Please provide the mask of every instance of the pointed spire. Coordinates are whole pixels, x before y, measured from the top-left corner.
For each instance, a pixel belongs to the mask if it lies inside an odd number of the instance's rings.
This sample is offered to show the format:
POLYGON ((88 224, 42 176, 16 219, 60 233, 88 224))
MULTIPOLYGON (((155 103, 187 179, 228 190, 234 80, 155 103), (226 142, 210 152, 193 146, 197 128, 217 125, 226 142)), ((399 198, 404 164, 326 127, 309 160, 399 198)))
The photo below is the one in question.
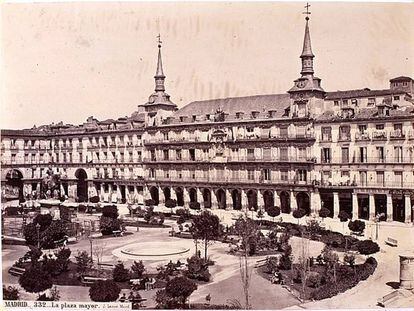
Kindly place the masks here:
POLYGON ((155 91, 165 91, 164 80, 165 80, 165 76, 163 72, 162 64, 161 49, 161 44, 162 42, 160 38, 160 34, 157 36, 158 40, 158 56, 156 73, 154 77, 155 79, 155 91))
POLYGON ((301 58, 306 57, 314 57, 314 55, 312 52, 311 46, 311 42, 309 29, 308 20, 309 22, 309 18, 307 15, 306 20, 305 33, 304 37, 303 48, 301 56, 300 56, 301 58))

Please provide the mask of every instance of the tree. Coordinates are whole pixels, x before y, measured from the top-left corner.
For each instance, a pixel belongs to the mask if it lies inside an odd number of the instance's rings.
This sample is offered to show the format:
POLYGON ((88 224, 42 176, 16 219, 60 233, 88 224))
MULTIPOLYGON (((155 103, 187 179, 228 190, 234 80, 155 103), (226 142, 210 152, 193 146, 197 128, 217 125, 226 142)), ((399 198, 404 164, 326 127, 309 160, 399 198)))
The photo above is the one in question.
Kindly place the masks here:
POLYGON ((32 245, 38 245, 38 236, 40 239, 40 244, 41 248, 51 249, 55 247, 55 241, 61 240, 67 235, 66 222, 59 220, 52 220, 52 216, 48 214, 43 215, 39 214, 34 220, 33 222, 29 224, 24 227, 23 234, 25 238, 27 244, 32 245), (36 223, 40 225, 39 232, 36 227, 36 223))
POLYGON ((120 292, 121 291, 119 287, 114 281, 110 280, 106 280, 104 281, 100 280, 96 282, 90 287, 89 294, 89 295, 92 301, 99 302, 110 302, 115 301, 118 299, 120 292))
POLYGON ((108 217, 113 219, 117 219, 119 215, 118 213, 118 209, 116 205, 106 205, 108 206, 104 206, 102 210, 102 216, 104 217, 108 217))
POLYGON ((103 235, 109 235, 113 233, 113 231, 123 230, 122 229, 122 221, 119 219, 109 217, 101 216, 100 219, 100 230, 103 235))
POLYGON ((6 286, 3 285, 3 300, 19 300, 19 292, 18 288, 11 286, 6 287, 6 286))
POLYGON ((70 263, 70 259, 71 251, 69 248, 61 248, 56 254, 55 252, 56 257, 56 261, 59 271, 62 272, 68 271, 68 267, 70 263))
POLYGON ((118 262, 115 266, 113 270, 113 280, 116 282, 125 282, 129 280, 129 273, 128 269, 125 268, 123 263, 122 262, 118 262))
POLYGON ((338 217, 343 224, 343 233, 344 231, 344 223, 350 219, 352 217, 345 211, 341 210, 338 214, 338 217))
POLYGON ((100 244, 96 244, 95 242, 95 245, 93 247, 92 254, 96 257, 98 266, 99 266, 100 263, 105 252, 106 248, 106 243, 100 244))
POLYGON ((274 221, 274 217, 276 217, 280 215, 281 211, 279 207, 275 206, 270 206, 267 210, 267 214, 271 217, 273 218, 273 222, 274 221))
POLYGON ((210 279, 210 274, 208 270, 208 266, 207 261, 195 255, 193 255, 193 256, 187 259, 187 267, 186 276, 191 279, 208 282, 210 279))
POLYGON ((223 231, 222 226, 218 217, 208 211, 204 211, 200 214, 195 216, 193 220, 192 229, 193 236, 195 239, 199 239, 204 241, 205 260, 207 261, 208 249, 209 244, 216 240, 221 236, 223 231))
POLYGON ((367 255, 369 255, 378 252, 380 249, 378 244, 377 243, 370 240, 366 240, 362 241, 359 241, 357 245, 357 248, 360 254, 367 255))
POLYGON ((292 266, 292 247, 288 244, 287 244, 282 255, 279 260, 279 269, 284 270, 290 270, 292 266))
POLYGON ((173 212, 173 208, 177 207, 176 206, 176 202, 177 204, 176 200, 171 199, 167 199, 165 203, 165 205, 166 207, 171 209, 171 215, 173 212))
POLYGON ((324 262, 325 263, 326 271, 328 275, 332 273, 333 273, 333 280, 336 285, 337 282, 337 275, 336 273, 337 269, 337 265, 339 261, 339 259, 338 255, 334 252, 332 250, 329 246, 325 246, 321 254, 324 262))
POLYGON ((319 215, 321 218, 325 218, 330 216, 331 214, 330 210, 326 208, 321 208, 320 212, 319 210, 319 215))
POLYGON ((79 255, 75 256, 77 269, 78 270, 76 271, 82 275, 92 267, 92 259, 89 255, 88 252, 84 251, 80 252, 78 250, 78 254, 79 255))
POLYGON ((294 218, 298 219, 298 225, 299 223, 300 218, 304 217, 306 215, 306 211, 303 209, 299 208, 299 209, 294 210, 292 214, 294 218))
POLYGON ((363 235, 362 234, 365 229, 365 222, 357 219, 353 221, 351 220, 348 224, 348 228, 353 232, 359 235, 363 235))
POLYGON ((132 270, 131 274, 131 278, 135 278, 140 279, 142 278, 145 271, 146 270, 144 265, 142 261, 142 260, 140 261, 134 261, 134 262, 131 266, 131 270, 132 270))
POLYGON ((256 216, 259 220, 259 226, 261 226, 261 219, 264 218, 265 214, 264 216, 264 213, 262 209, 259 209, 257 212, 257 216, 256 216))
POLYGON ((19 279, 19 284, 28 292, 32 293, 36 293, 41 292, 52 287, 52 281, 48 272, 43 269, 40 265, 33 265, 21 275, 19 279))
POLYGON ((185 308, 187 298, 197 289, 197 285, 194 282, 183 276, 179 276, 172 279, 167 282, 165 289, 157 292, 156 296, 157 308, 164 308, 170 309, 185 308))
POLYGON ((144 216, 144 220, 148 223, 149 223, 151 219, 152 219, 155 214, 154 211, 154 207, 152 206, 148 206, 146 210, 144 216))

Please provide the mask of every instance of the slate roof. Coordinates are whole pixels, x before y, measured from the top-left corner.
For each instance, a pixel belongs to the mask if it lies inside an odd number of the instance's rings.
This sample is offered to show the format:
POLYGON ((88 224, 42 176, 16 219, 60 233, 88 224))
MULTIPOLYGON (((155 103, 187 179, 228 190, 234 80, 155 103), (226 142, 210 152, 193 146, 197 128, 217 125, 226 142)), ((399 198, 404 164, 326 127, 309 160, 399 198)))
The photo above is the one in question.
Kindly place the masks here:
POLYGON ((219 99, 215 99, 200 101, 195 101, 188 104, 177 111, 173 114, 172 118, 178 118, 182 116, 187 116, 200 115, 204 116, 208 114, 213 115, 219 110, 221 110, 226 114, 233 116, 240 112, 244 112, 245 116, 249 116, 253 110, 260 113, 260 115, 268 114, 269 111, 275 111, 275 117, 281 117, 290 103, 290 94, 272 94, 270 95, 260 95, 219 99))
POLYGON ((359 89, 343 91, 328 92, 327 91, 325 100, 348 99, 354 98, 367 97, 384 96, 396 94, 403 94, 407 93, 405 91, 396 89, 396 90, 387 89, 379 90, 370 90, 369 88, 365 88, 363 89, 359 89))

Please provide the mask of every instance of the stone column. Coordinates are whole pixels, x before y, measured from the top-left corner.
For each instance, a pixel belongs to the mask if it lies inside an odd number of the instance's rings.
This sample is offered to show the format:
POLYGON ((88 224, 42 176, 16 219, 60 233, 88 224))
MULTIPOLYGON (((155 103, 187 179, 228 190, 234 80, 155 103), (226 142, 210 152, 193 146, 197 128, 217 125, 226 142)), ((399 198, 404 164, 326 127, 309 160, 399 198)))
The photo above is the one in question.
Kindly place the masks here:
POLYGON ((120 191, 120 186, 118 183, 117 187, 116 198, 116 202, 120 201, 122 197, 121 190, 120 191))
POLYGON ((100 197, 102 198, 104 194, 104 184, 102 183, 100 183, 100 197))
MULTIPOLYGON (((71 198, 76 199, 77 193, 76 195, 77 189, 77 185, 74 183, 70 183, 68 187, 68 194, 69 198, 71 198)), ((40 185, 39 182, 38 185, 40 185)))
POLYGON ((290 200, 291 210, 292 212, 298 208, 296 198, 293 191, 290 191, 290 200))
POLYGON ((189 207, 190 199, 189 193, 187 189, 188 188, 183 188, 183 193, 184 205, 185 207, 189 207))
POLYGON ((375 198, 373 194, 369 194, 369 220, 374 220, 375 216, 375 198))
POLYGON ((229 210, 233 210, 233 202, 231 193, 229 189, 226 189, 226 209, 229 210))
POLYGON ((321 200, 319 192, 311 192, 311 210, 313 215, 318 216, 321 208, 321 200))
POLYGON ((170 196, 172 200, 177 200, 177 197, 176 192, 174 188, 171 188, 170 191, 170 196))
POLYGON ((130 192, 127 185, 125 185, 125 192, 126 202, 128 203, 132 203, 131 196, 130 192))
POLYGON ((260 190, 258 190, 257 195, 258 210, 262 209, 264 212, 265 206, 264 197, 260 190))
POLYGON ((406 195, 404 196, 405 200, 405 223, 411 223, 411 212, 412 214, 411 200, 410 195, 406 195))
POLYGON ((196 189, 197 193, 197 202, 200 203, 200 208, 203 209, 205 208, 204 204, 204 200, 201 190, 198 188, 196 189))
POLYGON ((144 186, 143 189, 143 193, 144 201, 150 199, 151 199, 151 194, 150 194, 148 186, 144 186))
POLYGON ((388 222, 393 221, 393 205, 392 196, 391 194, 387 194, 386 197, 386 206, 387 220, 388 222))
POLYGON ((339 196, 337 192, 334 192, 333 195, 333 218, 338 218, 339 213, 340 209, 339 202, 339 196))
POLYGON ((279 207, 280 209, 281 205, 280 197, 277 192, 278 191, 274 191, 274 205, 279 207))
POLYGON ((242 210, 246 210, 248 206, 247 194, 246 193, 244 189, 242 189, 241 192, 241 200, 242 210))
POLYGON ((359 213, 358 197, 356 193, 352 193, 352 218, 353 220, 358 219, 359 213))
POLYGON ((165 205, 165 196, 163 191, 161 187, 158 187, 159 197, 159 205, 165 205))
POLYGON ((218 209, 218 203, 216 195, 214 191, 212 189, 211 191, 211 208, 214 209, 218 209))

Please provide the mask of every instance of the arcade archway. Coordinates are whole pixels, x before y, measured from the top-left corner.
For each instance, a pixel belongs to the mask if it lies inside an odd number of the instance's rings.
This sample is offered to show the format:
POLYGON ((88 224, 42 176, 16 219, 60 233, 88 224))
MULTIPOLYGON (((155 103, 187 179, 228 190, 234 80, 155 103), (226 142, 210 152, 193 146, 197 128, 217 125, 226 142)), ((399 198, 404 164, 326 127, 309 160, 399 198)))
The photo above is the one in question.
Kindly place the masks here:
POLYGON ((241 192, 236 189, 233 189, 231 193, 233 205, 233 209, 236 210, 240 210, 242 209, 241 202, 241 192))
POLYGON ((159 192, 158 187, 153 186, 153 187, 150 188, 150 192, 151 198, 154 202, 155 204, 153 205, 158 205, 159 203, 159 192))
POLYGON ((226 195, 224 190, 222 189, 218 189, 216 193, 216 196, 219 210, 220 209, 226 209, 226 195))
POLYGON ((282 191, 279 196, 280 196, 281 212, 284 213, 288 213, 288 215, 291 211, 290 200, 290 196, 288 192, 286 191, 282 191))
POLYGON ((87 174, 85 170, 83 169, 77 169, 75 173, 75 176, 77 180, 77 201, 80 202, 87 202, 88 200, 88 193, 87 174))
POLYGON ((268 190, 263 193, 264 206, 266 212, 268 209, 269 208, 274 206, 274 195, 272 191, 271 191, 268 190))
POLYGON ((306 215, 308 215, 309 216, 311 212, 310 203, 310 199, 309 195, 305 192, 298 192, 296 196, 296 200, 298 209, 302 209, 306 211, 306 215))
POLYGON ((7 200, 14 200, 18 199, 20 203, 24 201, 23 188, 23 175, 19 170, 15 169, 9 171, 6 175, 6 181, 4 189, 4 199, 7 200))
POLYGON ((253 190, 248 190, 246 194, 247 194, 248 208, 250 210, 254 210, 256 211, 258 207, 257 202, 257 191, 253 190))

